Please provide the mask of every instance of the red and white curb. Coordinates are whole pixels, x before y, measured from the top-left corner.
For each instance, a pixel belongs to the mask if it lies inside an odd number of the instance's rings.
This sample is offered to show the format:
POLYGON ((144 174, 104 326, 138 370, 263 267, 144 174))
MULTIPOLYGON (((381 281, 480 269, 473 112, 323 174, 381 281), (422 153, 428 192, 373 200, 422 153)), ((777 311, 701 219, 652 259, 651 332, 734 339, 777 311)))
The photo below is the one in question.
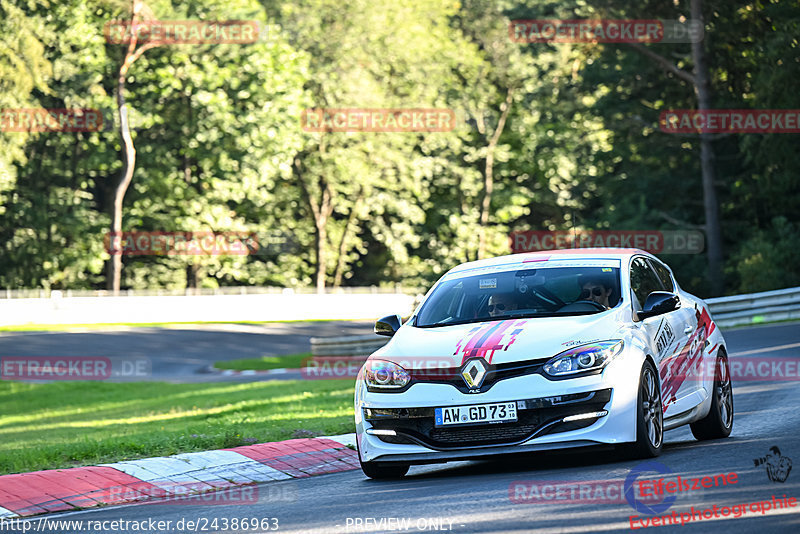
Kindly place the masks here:
POLYGON ((178 495, 193 495, 273 481, 290 479, 357 469, 359 464, 356 452, 346 446, 354 444, 354 434, 338 436, 298 439, 217 450, 127 461, 95 466, 33 472, 0 476, 0 519, 108 505, 157 500, 178 495))

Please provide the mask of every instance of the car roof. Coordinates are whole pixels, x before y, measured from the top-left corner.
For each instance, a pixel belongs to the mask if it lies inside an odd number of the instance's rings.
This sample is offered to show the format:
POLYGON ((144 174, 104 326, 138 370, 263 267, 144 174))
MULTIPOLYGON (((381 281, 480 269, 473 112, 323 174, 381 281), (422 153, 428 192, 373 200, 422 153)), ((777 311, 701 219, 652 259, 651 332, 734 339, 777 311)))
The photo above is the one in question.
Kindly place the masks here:
POLYGON ((640 249, 630 248, 573 248, 571 249, 564 249, 530 252, 507 255, 469 262, 458 265, 448 272, 452 273, 474 268, 515 263, 535 262, 552 260, 581 258, 586 259, 615 259, 626 260, 635 255, 653 256, 649 253, 640 249))

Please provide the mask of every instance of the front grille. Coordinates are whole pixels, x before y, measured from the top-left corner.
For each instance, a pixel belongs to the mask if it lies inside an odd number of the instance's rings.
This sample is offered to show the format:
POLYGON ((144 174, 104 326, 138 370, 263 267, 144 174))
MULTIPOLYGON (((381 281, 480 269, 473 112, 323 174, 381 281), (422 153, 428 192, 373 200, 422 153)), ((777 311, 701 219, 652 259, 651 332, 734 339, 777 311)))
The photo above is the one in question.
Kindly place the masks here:
POLYGON ((489 443, 501 443, 514 442, 520 440, 533 433, 537 429, 536 425, 528 425, 511 423, 506 425, 492 425, 492 427, 483 427, 454 429, 441 428, 433 430, 430 434, 430 438, 436 442, 452 444, 489 443))
POLYGON ((584 394, 572 395, 525 400, 525 409, 518 409, 518 421, 513 423, 499 423, 449 427, 434 427, 434 408, 394 409, 365 409, 365 417, 375 429, 395 430, 396 436, 378 436, 383 442, 399 444, 421 444, 430 448, 443 450, 476 446, 508 445, 528 440, 535 436, 584 428, 594 423, 596 419, 591 419, 562 423, 557 422, 567 416, 602 410, 611 398, 611 388, 584 394))
MULTIPOLYGON (((478 391, 485 392, 489 390, 498 382, 505 379, 543 372, 542 368, 549 358, 543 358, 536 360, 489 365, 484 381, 478 391)), ((450 367, 452 368, 426 369, 415 369, 410 371, 411 381, 409 386, 418 383, 435 383, 451 385, 463 393, 467 393, 469 388, 462 377, 460 367, 450 367)))

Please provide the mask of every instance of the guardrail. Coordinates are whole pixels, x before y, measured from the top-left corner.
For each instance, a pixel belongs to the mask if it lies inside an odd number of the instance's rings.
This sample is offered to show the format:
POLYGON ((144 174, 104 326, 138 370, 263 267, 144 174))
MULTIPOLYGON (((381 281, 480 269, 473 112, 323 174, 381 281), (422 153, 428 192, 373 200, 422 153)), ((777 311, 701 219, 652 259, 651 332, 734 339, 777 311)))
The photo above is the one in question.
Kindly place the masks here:
POLYGON ((127 324, 183 322, 244 322, 331 320, 371 320, 392 313, 407 313, 413 310, 414 296, 394 293, 304 294, 282 292, 275 294, 254 294, 179 296, 102 296, 0 299, 0 326, 84 324, 105 324, 122 323, 127 324))
MULTIPOLYGON (((121 291, 118 297, 167 296, 206 296, 229 295, 261 295, 266 294, 299 295, 318 294, 316 287, 281 287, 259 286, 224 286, 216 288, 156 289, 129 289, 121 291)), ((114 297, 113 292, 105 290, 98 290, 20 289, 0 288, 0 300, 7 299, 51 299, 86 297, 114 297)), ((425 289, 403 286, 399 283, 391 286, 349 286, 334 288, 326 288, 324 294, 400 294, 415 295, 425 292, 425 289)))
MULTIPOLYGON (((755 324, 771 321, 800 319, 800 287, 788 289, 708 299, 704 302, 708 304, 715 322, 721 327, 728 327, 755 324)), ((366 357, 387 343, 389 338, 373 335, 361 335, 310 339, 313 356, 351 356, 355 358, 366 357)))
POLYGON ((720 327, 726 327, 756 324, 764 322, 796 319, 800 319, 800 287, 758 293, 708 299, 706 300, 714 320, 720 327))
POLYGON ((389 341, 389 337, 374 335, 355 335, 353 336, 347 336, 311 338, 311 351, 313 356, 347 356, 357 358, 361 357, 365 358, 383 346, 389 341))

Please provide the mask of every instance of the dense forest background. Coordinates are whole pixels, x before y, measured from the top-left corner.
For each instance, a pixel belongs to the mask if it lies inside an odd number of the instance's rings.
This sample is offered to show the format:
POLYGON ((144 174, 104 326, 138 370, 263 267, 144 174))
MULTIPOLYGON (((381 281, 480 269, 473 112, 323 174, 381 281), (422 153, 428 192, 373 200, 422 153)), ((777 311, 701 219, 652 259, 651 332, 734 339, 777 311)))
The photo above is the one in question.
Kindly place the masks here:
MULTIPOLYGON (((706 230, 701 164, 701 135, 663 133, 657 126, 661 111, 698 107, 696 88, 681 72, 696 73, 691 44, 516 43, 508 35, 512 19, 690 19, 692 5, 701 10, 706 28, 703 43, 711 108, 800 110, 800 3, 795 0, 597 0, 461 0, 205 0, 137 2, 105 0, 0 0, 0 108, 96 108, 108 115, 101 132, 0 133, 0 288, 101 289, 109 284, 104 238, 112 224, 114 196, 125 162, 116 93, 127 46, 106 42, 104 24, 129 19, 136 4, 156 19, 257 20, 266 30, 257 44, 163 45, 146 50, 123 72, 124 92, 136 154, 135 170, 123 201, 122 230, 254 231, 267 246, 254 256, 124 256, 121 288, 173 288, 245 285, 310 286, 404 285, 424 288, 456 263, 509 252, 509 231, 579 229, 706 230), (311 108, 447 108, 456 111, 458 126, 449 133, 311 133, 301 128, 301 112, 311 108)), ((706 254, 664 256, 683 286, 703 297, 800 285, 800 136, 793 134, 721 134, 710 137, 721 233, 722 275, 711 279, 706 254)))

